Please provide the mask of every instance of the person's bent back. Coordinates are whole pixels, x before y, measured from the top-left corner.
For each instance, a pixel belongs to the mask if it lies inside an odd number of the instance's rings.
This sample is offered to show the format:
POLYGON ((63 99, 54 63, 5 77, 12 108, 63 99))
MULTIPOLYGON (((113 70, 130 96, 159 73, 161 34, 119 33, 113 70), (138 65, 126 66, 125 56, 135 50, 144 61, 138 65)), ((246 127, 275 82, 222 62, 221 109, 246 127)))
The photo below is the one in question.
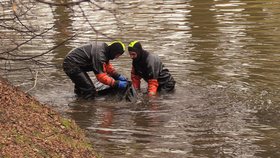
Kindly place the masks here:
POLYGON ((65 58, 63 64, 63 68, 68 77, 71 79, 75 86, 74 91, 78 96, 86 99, 95 97, 96 90, 92 81, 86 72, 93 71, 98 81, 109 86, 119 88, 125 88, 127 84, 127 79, 123 76, 118 73, 109 61, 117 58, 124 53, 125 49, 125 45, 120 41, 115 41, 109 44, 109 45, 103 42, 95 42, 75 48, 75 49, 71 50, 65 58))

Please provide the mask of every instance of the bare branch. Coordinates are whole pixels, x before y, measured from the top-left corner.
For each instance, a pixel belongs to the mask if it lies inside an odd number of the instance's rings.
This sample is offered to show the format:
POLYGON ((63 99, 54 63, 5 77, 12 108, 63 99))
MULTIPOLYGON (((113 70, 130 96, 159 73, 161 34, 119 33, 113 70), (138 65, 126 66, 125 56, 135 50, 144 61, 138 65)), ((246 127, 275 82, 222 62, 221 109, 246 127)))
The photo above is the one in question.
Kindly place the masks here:
POLYGON ((18 68, 10 69, 6 69, 6 66, 5 68, 1 68, 0 66, 0 70, 11 71, 15 71, 28 70, 32 70, 28 67, 18 68))
POLYGON ((57 45, 53 47, 47 51, 38 55, 33 56, 28 58, 25 58, 25 60, 28 60, 36 58, 44 55, 47 54, 55 49, 59 47, 68 41, 72 39, 76 36, 78 35, 76 34, 73 35, 60 43, 57 45))
POLYGON ((35 35, 36 35, 34 30, 32 30, 24 24, 23 23, 20 19, 19 16, 25 15, 27 12, 31 10, 31 8, 28 8, 25 12, 18 16, 16 12, 15 5, 16 7, 16 3, 14 1, 13 5, 13 9, 12 9, 14 17, 15 15, 15 19, 17 19, 20 24, 27 30, 31 33, 35 35))
POLYGON ((34 34, 35 35, 36 35, 34 31, 30 30, 30 28, 29 28, 24 24, 23 24, 17 15, 15 11, 14 14, 14 15, 21 25, 30 32, 34 34))
MULTIPOLYGON (((37 35, 35 35, 29 39, 22 43, 17 45, 18 46, 10 50, 6 51, 5 51, 1 53, 0 54, 3 54, 15 51, 16 50, 21 46, 29 42, 39 36, 41 36, 47 32, 53 29, 55 27, 53 26, 49 28, 45 31, 37 35)), ((0 57, 0 59, 6 60, 8 60, 2 57, 0 57)), ((11 54, 9 55, 16 56, 12 54, 11 54)), ((15 55, 18 56, 20 55, 15 55)))
POLYGON ((105 34, 100 32, 97 30, 95 28, 90 22, 86 15, 85 14, 85 13, 81 6, 79 6, 80 9, 83 15, 83 16, 86 20, 86 21, 90 26, 96 34, 100 34, 110 39, 112 39, 112 38, 105 34))
MULTIPOLYGON (((63 36, 63 41, 57 44, 57 43, 52 47, 46 48, 44 52, 38 52, 35 54, 26 52, 22 52, 20 48, 26 48, 23 46, 27 46, 27 48, 33 47, 32 43, 37 44, 37 39, 47 40, 46 36, 52 31, 56 31, 57 28, 61 19, 58 19, 59 21, 51 26, 42 26, 43 30, 36 29, 32 23, 36 18, 37 7, 41 8, 42 4, 48 5, 52 9, 58 8, 52 6, 61 6, 70 9, 74 12, 77 8, 81 13, 83 18, 82 23, 85 23, 90 26, 90 27, 96 35, 96 39, 100 35, 112 40, 114 39, 103 32, 96 29, 93 22, 86 13, 89 11, 94 12, 101 10, 105 10, 107 12, 112 14, 119 23, 119 20, 116 15, 116 10, 104 7, 97 2, 93 0, 77 0, 69 1, 63 0, 59 1, 53 0, 32 0, 27 2, 25 1, 16 1, 12 0, 4 4, 1 4, 5 10, 6 14, 0 15, 0 28, 6 31, 1 34, 0 43, 2 47, 0 54, 0 60, 4 61, 4 67, 0 69, 1 70, 11 71, 15 71, 27 69, 31 70, 30 66, 23 66, 23 68, 12 68, 14 61, 27 62, 40 67, 41 66, 45 67, 50 66, 56 66, 56 65, 49 63, 45 60, 43 60, 45 55, 52 52, 54 50, 63 45, 70 40, 79 35, 84 31, 81 30, 70 34, 66 34, 67 37, 63 36), (85 1, 89 7, 87 11, 81 6, 85 1)), ((71 16, 77 16, 74 14, 68 14, 71 16)), ((64 30, 57 30, 63 32, 64 30)), ((43 43, 44 41, 39 42, 43 43)))
POLYGON ((41 0, 35 0, 38 2, 46 4, 53 6, 70 6, 79 5, 81 3, 86 2, 90 2, 90 0, 81 0, 76 2, 72 2, 60 3, 52 2, 41 0))
POLYGON ((31 31, 21 30, 14 27, 2 25, 0 23, 0 27, 2 27, 9 30, 13 30, 18 32, 27 33, 31 31))

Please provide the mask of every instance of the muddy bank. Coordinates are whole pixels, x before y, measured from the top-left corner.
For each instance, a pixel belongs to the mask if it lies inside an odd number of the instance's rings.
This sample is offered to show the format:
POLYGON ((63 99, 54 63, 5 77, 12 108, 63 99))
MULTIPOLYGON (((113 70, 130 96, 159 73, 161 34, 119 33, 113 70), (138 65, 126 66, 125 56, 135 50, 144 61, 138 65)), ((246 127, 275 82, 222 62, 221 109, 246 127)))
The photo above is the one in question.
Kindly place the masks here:
POLYGON ((62 117, 51 109, 40 103, 34 98, 23 92, 17 88, 11 85, 0 77, 0 94, 1 92, 0 101, 0 157, 86 157, 91 158, 98 157, 89 143, 86 138, 83 130, 82 130, 71 120, 62 117))

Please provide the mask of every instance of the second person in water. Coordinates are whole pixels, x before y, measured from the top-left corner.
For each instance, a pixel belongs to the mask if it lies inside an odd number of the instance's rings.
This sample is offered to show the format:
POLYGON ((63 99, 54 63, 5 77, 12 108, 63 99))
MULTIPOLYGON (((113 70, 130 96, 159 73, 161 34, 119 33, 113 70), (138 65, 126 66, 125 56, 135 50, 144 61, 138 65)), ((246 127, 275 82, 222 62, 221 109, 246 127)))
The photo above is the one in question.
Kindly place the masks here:
POLYGON ((158 56, 147 51, 143 49, 141 43, 138 41, 133 41, 129 43, 128 48, 129 53, 131 60, 132 58, 132 63, 131 78, 133 86, 137 89, 140 90, 140 85, 142 77, 148 84, 148 89, 147 91, 149 96, 153 96, 157 94, 157 92, 168 92, 173 91, 175 87, 175 83, 176 83, 174 79, 167 68, 165 68, 165 67, 158 56))

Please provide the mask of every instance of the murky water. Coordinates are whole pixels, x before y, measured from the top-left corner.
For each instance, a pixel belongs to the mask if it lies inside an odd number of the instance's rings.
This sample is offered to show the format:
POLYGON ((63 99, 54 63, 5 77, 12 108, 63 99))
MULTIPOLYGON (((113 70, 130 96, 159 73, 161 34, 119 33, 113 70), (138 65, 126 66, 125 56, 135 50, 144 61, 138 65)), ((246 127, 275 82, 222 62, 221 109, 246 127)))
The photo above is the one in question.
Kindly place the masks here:
MULTIPOLYGON (((35 25, 39 27, 43 24, 55 27, 43 38, 36 38, 21 49, 18 53, 29 55, 39 54, 60 43, 65 39, 74 36, 61 46, 44 56, 39 58, 41 62, 48 65, 32 64, 28 61, 22 62, 13 62, 1 61, 1 68, 29 68, 33 70, 9 71, 1 70, 2 75, 12 82, 35 96, 41 101, 49 104, 66 116, 75 120, 80 126, 88 131, 88 135, 96 149, 100 153, 106 158, 175 157, 280 157, 280 151, 280 111, 279 99, 280 83, 280 47, 279 43, 280 39, 280 2, 275 0, 177 0, 163 1, 159 0, 149 1, 129 1, 117 0, 114 5, 109 1, 100 2, 98 6, 114 9, 111 13, 92 4, 85 3, 69 8, 59 6, 51 8, 43 4, 34 7, 34 12, 39 16, 28 19, 35 25), (177 82, 175 93, 161 96, 154 100, 146 100, 138 105, 125 102, 116 102, 102 97, 90 102, 75 101, 72 84, 62 71, 61 64, 64 56, 70 49, 93 40, 110 41, 106 36, 123 40, 126 44, 132 40, 140 40, 146 50, 157 53, 173 75, 177 82), (99 30, 97 35, 94 30, 99 30)), ((127 54, 112 62, 120 72, 129 77, 131 62, 127 54)), ((9 43, 7 39, 14 34, 0 27, 4 34, 1 35, 3 45, 9 43)), ((7 48, 1 47, 2 52, 7 48)), ((147 86, 143 83, 142 87, 147 86)))

